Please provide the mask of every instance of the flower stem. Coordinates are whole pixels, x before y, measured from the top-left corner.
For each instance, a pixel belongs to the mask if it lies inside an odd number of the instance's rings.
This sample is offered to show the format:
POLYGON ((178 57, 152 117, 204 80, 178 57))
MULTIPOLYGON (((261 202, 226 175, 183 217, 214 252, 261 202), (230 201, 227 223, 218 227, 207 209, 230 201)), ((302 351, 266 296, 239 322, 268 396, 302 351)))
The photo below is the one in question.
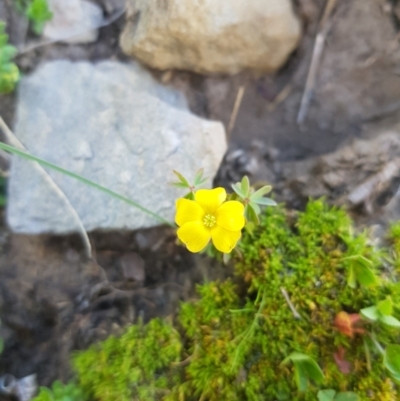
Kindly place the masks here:
POLYGON ((142 206, 136 202, 129 199, 109 189, 86 178, 61 167, 25 152, 13 147, 0 142, 0 148, 6 151, 21 157, 25 159, 37 162, 43 166, 52 169, 65 175, 69 176, 78 180, 86 184, 112 196, 133 206, 145 213, 153 217, 162 223, 170 226, 175 228, 175 224, 165 219, 159 215, 142 206))

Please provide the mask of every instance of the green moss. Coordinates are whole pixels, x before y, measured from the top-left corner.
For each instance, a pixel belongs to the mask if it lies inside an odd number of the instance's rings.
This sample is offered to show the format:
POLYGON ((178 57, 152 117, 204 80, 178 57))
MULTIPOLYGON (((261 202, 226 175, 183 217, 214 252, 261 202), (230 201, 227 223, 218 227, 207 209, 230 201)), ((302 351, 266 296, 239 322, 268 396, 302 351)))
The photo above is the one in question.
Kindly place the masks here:
POLYGON ((87 397, 101 400, 120 401, 135 399, 146 401, 160 398, 169 393, 169 389, 179 383, 179 372, 173 368, 173 363, 180 361, 182 345, 179 334, 172 326, 158 319, 154 319, 147 325, 138 324, 130 327, 124 335, 119 338, 112 337, 82 353, 78 353, 73 360, 81 386, 84 390, 87 397))
POLYGON ((51 390, 41 386, 39 393, 32 401, 84 401, 84 396, 82 390, 75 383, 71 382, 64 386, 61 382, 57 381, 53 383, 51 390))
MULTIPOLYGON (((89 398, 102 401, 155 400, 249 401, 274 400, 315 401, 320 389, 333 389, 339 392, 353 391, 358 394, 359 400, 397 400, 400 394, 397 387, 382 362, 385 345, 400 343, 400 330, 377 321, 363 321, 362 333, 355 333, 353 337, 346 336, 334 326, 335 316, 342 311, 355 315, 362 309, 376 304, 388 296, 394 301, 393 318, 400 318, 398 277, 397 262, 388 263, 389 250, 376 249, 370 244, 366 233, 355 235, 349 218, 343 210, 329 207, 322 200, 310 202, 304 212, 290 215, 281 207, 267 209, 259 227, 251 235, 246 233, 240 246, 242 257, 235 260, 235 277, 224 282, 211 282, 198 287, 199 300, 189 303, 183 303, 175 325, 157 319, 144 326, 140 324, 132 326, 121 338, 111 338, 75 356, 74 363, 80 384, 89 398), (298 362, 282 363, 294 351, 310 357, 311 365, 298 362), (316 362, 323 371, 323 380, 316 379, 311 368, 316 362), (305 391, 299 392, 299 380, 305 385, 305 391), (341 373, 346 368, 349 373, 341 373)), ((397 257, 396 241, 400 241, 400 228, 392 229, 394 261, 397 257)))

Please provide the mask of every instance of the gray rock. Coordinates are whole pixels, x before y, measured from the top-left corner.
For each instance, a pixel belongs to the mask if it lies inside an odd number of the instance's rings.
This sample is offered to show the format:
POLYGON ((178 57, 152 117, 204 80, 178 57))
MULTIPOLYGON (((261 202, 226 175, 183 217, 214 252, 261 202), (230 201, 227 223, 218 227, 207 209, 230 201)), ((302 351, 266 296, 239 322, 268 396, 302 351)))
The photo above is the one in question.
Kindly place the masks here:
POLYGON ((185 69, 203 73, 224 73, 233 74, 247 69, 262 73, 275 71, 281 67, 298 44, 301 34, 300 22, 293 11, 291 0, 204 0, 200 1, 184 0, 171 0, 159 2, 144 0, 128 0, 128 13, 127 24, 121 38, 121 46, 125 53, 132 55, 156 69, 185 69))
POLYGON ((52 19, 46 23, 43 33, 44 37, 51 40, 59 40, 68 43, 88 43, 95 42, 98 37, 98 28, 103 24, 103 14, 101 8, 94 3, 82 0, 49 0, 49 7, 53 15, 52 19))
MULTIPOLYGON (((221 123, 204 120, 190 113, 181 94, 159 84, 145 71, 137 65, 126 65, 115 62, 104 62, 94 65, 85 62, 75 63, 64 61, 56 61, 44 65, 31 76, 24 78, 20 84, 15 133, 31 153, 70 170, 111 189, 137 202, 167 219, 173 220, 175 199, 183 193, 167 183, 173 179, 172 169, 176 169, 192 177, 198 168, 204 167, 206 176, 211 177, 215 175, 226 148, 225 132, 221 123)), ((32 166, 31 162, 18 158, 13 158, 10 174, 7 216, 9 225, 15 232, 32 233, 67 233, 76 231, 76 225, 63 203, 32 166)), ((158 225, 158 221, 135 208, 64 175, 49 171, 56 182, 65 193, 77 211, 87 231, 98 229, 136 229, 158 225)))

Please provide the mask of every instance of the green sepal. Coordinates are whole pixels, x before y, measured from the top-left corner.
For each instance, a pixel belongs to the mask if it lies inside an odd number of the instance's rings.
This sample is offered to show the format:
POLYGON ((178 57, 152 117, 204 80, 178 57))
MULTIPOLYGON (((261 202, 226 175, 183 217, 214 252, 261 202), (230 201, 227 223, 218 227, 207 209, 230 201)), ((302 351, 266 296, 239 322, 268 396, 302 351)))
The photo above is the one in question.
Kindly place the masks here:
POLYGON ((195 200, 195 198, 193 192, 191 192, 187 193, 184 197, 185 199, 194 200, 195 200))

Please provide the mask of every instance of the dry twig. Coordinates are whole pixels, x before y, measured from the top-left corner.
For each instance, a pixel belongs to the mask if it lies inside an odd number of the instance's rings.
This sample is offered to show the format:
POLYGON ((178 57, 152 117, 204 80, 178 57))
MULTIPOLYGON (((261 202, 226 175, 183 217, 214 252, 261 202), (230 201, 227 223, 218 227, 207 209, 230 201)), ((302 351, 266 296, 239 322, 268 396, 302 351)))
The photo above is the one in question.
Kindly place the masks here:
POLYGON ((327 0, 323 16, 321 20, 319 32, 316 37, 310 66, 308 74, 305 89, 301 101, 299 112, 297 118, 297 124, 302 124, 305 120, 312 97, 315 86, 318 71, 324 47, 326 37, 332 25, 330 18, 338 0, 327 0))
MULTIPOLYGON (((72 205, 67 197, 64 193, 54 181, 44 168, 37 162, 31 162, 34 167, 42 176, 45 180, 49 186, 63 201, 69 212, 75 221, 79 232, 82 238, 86 253, 86 256, 90 259, 92 256, 92 251, 90 241, 82 222, 78 214, 72 205)), ((6 137, 7 141, 14 147, 29 153, 22 143, 18 139, 13 133, 4 121, 0 115, 0 128, 3 132, 6 137)))
POLYGON ((227 135, 228 137, 229 138, 234 127, 239 109, 241 104, 242 100, 245 90, 245 86, 244 85, 239 87, 234 105, 234 106, 230 119, 228 127, 227 135))
POLYGON ((293 314, 296 319, 301 319, 301 315, 298 313, 290 299, 290 298, 286 290, 282 287, 281 286, 280 290, 293 314))
POLYGON ((361 203, 367 200, 377 189, 377 188, 385 185, 395 177, 399 173, 400 163, 400 159, 396 159, 386 164, 378 173, 377 173, 370 177, 365 181, 359 185, 348 195, 348 199, 351 204, 356 205, 361 203))

